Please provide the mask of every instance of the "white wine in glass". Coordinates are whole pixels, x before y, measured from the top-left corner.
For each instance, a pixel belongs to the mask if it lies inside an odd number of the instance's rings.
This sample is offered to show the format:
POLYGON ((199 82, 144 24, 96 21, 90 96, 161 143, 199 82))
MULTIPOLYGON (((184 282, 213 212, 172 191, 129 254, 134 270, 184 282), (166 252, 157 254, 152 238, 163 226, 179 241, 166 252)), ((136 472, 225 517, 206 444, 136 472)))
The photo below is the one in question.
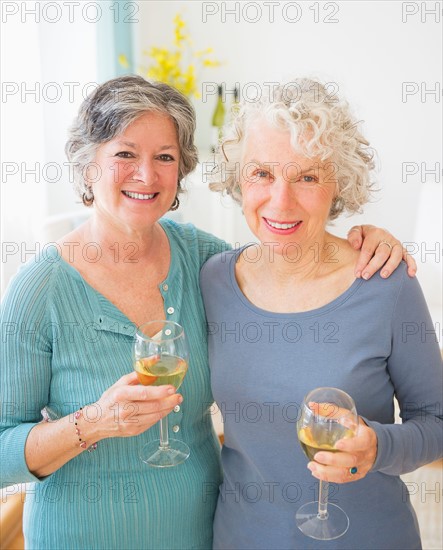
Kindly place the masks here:
MULTIPOLYGON (((136 333, 133 349, 134 368, 140 383, 147 386, 173 385, 177 390, 182 383, 188 368, 188 349, 183 328, 179 324, 169 321, 151 321, 139 327, 136 333)), ((160 439, 146 444, 141 451, 140 458, 150 466, 163 468, 175 466, 183 462, 189 457, 190 451, 188 446, 182 441, 168 438, 168 419, 165 417, 160 420, 160 439)))
MULTIPOLYGON (((341 452, 334 447, 338 440, 355 436, 358 426, 358 417, 353 399, 345 392, 336 388, 323 387, 313 390, 305 397, 302 405, 300 418, 297 424, 297 433, 300 444, 305 454, 310 461, 314 460, 314 455, 320 451, 341 452)), ((330 540, 338 538, 345 534, 349 526, 349 519, 346 513, 338 506, 328 502, 328 483, 320 480, 319 491, 319 500, 305 504, 299 508, 296 514, 296 522, 298 527, 305 535, 318 540, 330 540)))
POLYGON ((161 356, 156 355, 148 357, 142 358, 136 361, 134 366, 139 382, 143 385, 150 385, 157 386, 171 384, 177 389, 179 388, 187 371, 188 364, 183 358, 175 356, 161 356))

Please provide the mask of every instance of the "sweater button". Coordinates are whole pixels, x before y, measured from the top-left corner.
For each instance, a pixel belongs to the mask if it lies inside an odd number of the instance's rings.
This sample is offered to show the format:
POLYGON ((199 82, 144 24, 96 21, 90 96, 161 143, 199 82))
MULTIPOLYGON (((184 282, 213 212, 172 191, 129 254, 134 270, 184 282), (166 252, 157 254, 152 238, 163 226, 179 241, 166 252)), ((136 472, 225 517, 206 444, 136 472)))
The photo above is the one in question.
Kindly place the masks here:
POLYGON ((179 432, 180 428, 180 426, 179 425, 175 425, 172 427, 172 431, 175 433, 179 432))
POLYGON ((173 307, 169 307, 167 310, 168 315, 169 314, 173 314, 175 310, 173 307))

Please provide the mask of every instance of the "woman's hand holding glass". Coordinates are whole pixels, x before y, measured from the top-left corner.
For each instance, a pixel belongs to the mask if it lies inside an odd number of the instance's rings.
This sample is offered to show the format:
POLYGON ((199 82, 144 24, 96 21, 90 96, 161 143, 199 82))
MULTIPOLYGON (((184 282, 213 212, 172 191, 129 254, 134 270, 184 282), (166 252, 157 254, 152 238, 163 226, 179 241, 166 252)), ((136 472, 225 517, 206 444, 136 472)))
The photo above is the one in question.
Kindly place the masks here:
POLYGON ((371 469, 375 461, 377 453, 377 437, 375 431, 366 425, 363 419, 359 417, 358 427, 353 437, 340 439, 333 447, 341 452, 318 451, 314 456, 314 461, 309 462, 307 467, 309 468, 313 476, 322 481, 338 483, 347 483, 356 481, 364 478, 371 469), (349 473, 356 470, 356 473, 349 473))
MULTIPOLYGON (((310 391, 304 399, 302 404, 300 417, 297 424, 297 435, 302 448, 307 457, 311 462, 321 452, 328 454, 342 454, 336 450, 338 442, 353 438, 357 432, 359 419, 353 399, 345 392, 336 388, 322 387, 310 391)), ((320 480, 318 500, 302 505, 298 510, 295 517, 297 526, 305 535, 318 540, 332 540, 340 537, 345 534, 349 526, 349 519, 345 511, 335 504, 328 504, 329 480, 320 480)), ((352 464, 347 474, 352 476, 359 470, 352 464)))
MULTIPOLYGON (((134 369, 141 384, 145 386, 162 386, 166 384, 172 384, 177 390, 181 385, 188 369, 188 362, 189 352, 183 327, 173 321, 160 321, 151 321, 139 327, 136 333, 133 348, 134 369)), ((169 439, 167 418, 162 416, 160 422, 160 439, 147 443, 141 451, 140 458, 150 466, 159 468, 172 467, 182 463, 189 457, 190 449, 184 442, 176 439, 169 439)))
POLYGON ((176 393, 176 389, 170 385, 156 387, 140 386, 137 373, 133 372, 122 377, 102 394, 101 398, 94 404, 84 407, 83 414, 84 420, 88 422, 86 435, 93 441, 97 441, 111 437, 129 437, 141 434, 153 426, 160 420, 171 412, 174 407, 182 402, 182 396, 176 393))

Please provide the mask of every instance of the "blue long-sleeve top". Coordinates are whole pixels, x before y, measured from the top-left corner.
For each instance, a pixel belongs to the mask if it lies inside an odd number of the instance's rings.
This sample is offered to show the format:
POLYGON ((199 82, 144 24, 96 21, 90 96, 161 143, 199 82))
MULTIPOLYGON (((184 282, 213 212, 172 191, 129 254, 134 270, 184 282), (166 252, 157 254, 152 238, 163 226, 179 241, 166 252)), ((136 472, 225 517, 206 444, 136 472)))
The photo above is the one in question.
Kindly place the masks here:
POLYGON ((44 479, 37 479, 27 468, 23 451, 29 431, 42 419, 41 411, 45 406, 54 419, 70 414, 83 405, 96 402, 107 388, 133 369, 131 349, 135 327, 124 314, 86 282, 76 270, 59 256, 55 248, 48 248, 37 258, 24 266, 11 284, 2 304, 1 317, 2 337, 0 457, 2 487, 29 482, 24 515, 24 530, 27 547, 35 549, 135 549, 210 548, 212 543, 212 526, 216 497, 212 484, 220 483, 219 443, 212 430, 211 415, 212 394, 210 388, 204 311, 198 280, 200 268, 207 258, 225 247, 223 242, 189 225, 180 225, 168 220, 161 220, 171 247, 171 264, 167 278, 159 285, 164 301, 166 317, 184 326, 191 352, 188 373, 179 391, 184 397, 183 404, 168 416, 170 430, 175 427, 175 437, 186 442, 192 451, 189 458, 183 465, 166 469, 152 469, 140 460, 139 453, 144 443, 158 438, 158 428, 154 427, 141 435, 129 438, 111 438, 99 442, 97 450, 91 453, 84 452, 44 479))
POLYGON ((442 367, 436 334, 417 280, 409 278, 403 265, 386 281, 377 274, 368 281, 356 280, 349 289, 325 306, 300 313, 274 313, 255 307, 242 292, 235 278, 235 261, 239 251, 213 256, 201 270, 201 284, 208 324, 208 344, 213 394, 224 418, 225 440, 222 455, 224 478, 220 491, 214 526, 214 547, 218 549, 400 549, 421 548, 418 525, 406 488, 399 475, 442 457, 442 367), (312 477, 297 439, 296 424, 304 396, 312 389, 325 386, 341 388, 354 398, 358 412, 376 432, 378 440, 377 456, 371 472, 363 479, 353 483, 330 485, 330 500, 344 509, 350 518, 350 528, 343 537, 330 541, 319 541, 304 536, 295 525, 295 514, 300 505, 318 498, 318 481, 312 477), (394 397, 398 399, 403 424, 394 424, 394 397))

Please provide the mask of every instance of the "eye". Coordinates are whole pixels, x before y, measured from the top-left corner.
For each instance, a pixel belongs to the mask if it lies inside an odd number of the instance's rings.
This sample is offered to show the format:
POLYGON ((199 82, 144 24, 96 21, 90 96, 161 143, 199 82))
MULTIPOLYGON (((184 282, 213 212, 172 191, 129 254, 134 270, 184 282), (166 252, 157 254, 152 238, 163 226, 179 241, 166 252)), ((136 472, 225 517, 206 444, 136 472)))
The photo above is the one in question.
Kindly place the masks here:
POLYGON ((162 154, 157 157, 157 158, 162 161, 167 162, 172 162, 176 159, 169 154, 162 154))
POLYGON ((118 152, 115 156, 119 157, 120 158, 134 158, 134 157, 133 153, 126 151, 120 151, 122 152, 118 152))
POLYGON ((267 178, 269 176, 269 172, 268 172, 265 170, 257 170, 254 175, 259 178, 267 178))
POLYGON ((317 180, 314 176, 308 175, 303 175, 301 179, 302 182, 305 183, 316 183, 317 181, 317 180))
POLYGON ((259 184, 264 185, 268 185, 272 183, 275 179, 272 173, 264 168, 256 168, 252 173, 249 179, 251 183, 259 184))
POLYGON ((264 183, 273 179, 271 174, 268 170, 262 169, 258 169, 254 170, 249 178, 251 182, 257 182, 264 183))

